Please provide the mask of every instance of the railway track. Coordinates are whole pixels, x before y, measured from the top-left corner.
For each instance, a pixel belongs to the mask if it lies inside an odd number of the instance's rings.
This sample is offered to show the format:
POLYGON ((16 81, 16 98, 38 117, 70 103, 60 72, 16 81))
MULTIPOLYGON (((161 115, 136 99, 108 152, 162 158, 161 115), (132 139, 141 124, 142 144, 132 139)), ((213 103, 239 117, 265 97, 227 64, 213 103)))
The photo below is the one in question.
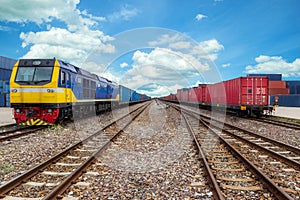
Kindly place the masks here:
POLYGON ((4 126, 6 127, 1 127, 0 132, 0 142, 9 140, 20 137, 36 132, 44 129, 48 127, 48 126, 37 127, 27 126, 24 127, 16 125, 17 124, 11 124, 13 125, 4 126))
POLYGON ((85 181, 91 187, 81 187, 74 185, 64 192, 63 198, 71 194, 76 198, 105 199, 152 199, 156 198, 161 199, 176 199, 186 197, 197 198, 214 199, 213 195, 208 184, 207 178, 204 174, 204 167, 198 156, 197 151, 186 128, 185 123, 181 124, 181 119, 174 109, 168 110, 163 117, 167 120, 164 124, 165 131, 160 132, 156 127, 159 126, 160 122, 150 120, 151 111, 155 110, 160 105, 152 104, 151 108, 147 108, 144 115, 139 116, 132 126, 128 127, 125 134, 123 134, 114 141, 114 145, 107 149, 96 164, 89 167, 86 173, 79 177, 78 181, 85 181), (182 151, 174 147, 170 149, 170 145, 175 145, 178 141, 182 151), (92 176, 93 172, 97 172, 98 176, 92 176), (142 126, 143 132, 138 130, 142 126), (175 132, 174 125, 178 132, 175 132), (151 129, 147 129, 150 125, 151 129))
POLYGON ((69 147, 60 153, 54 156, 48 160, 38 165, 19 176, 11 180, 0 186, 0 197, 8 199, 13 197, 34 198, 54 199, 54 198, 59 196, 65 189, 69 187, 77 177, 81 175, 88 166, 95 162, 99 154, 108 147, 137 116, 142 113, 145 108, 149 105, 149 103, 142 106, 121 117, 100 130, 81 141, 69 147))
MULTIPOLYGON (((207 171, 209 171, 211 179, 215 179, 213 186, 215 191, 221 191, 219 192, 213 192, 218 195, 214 196, 218 199, 225 199, 229 198, 232 199, 255 198, 264 197, 274 199, 292 199, 287 193, 280 188, 259 169, 240 153, 219 134, 219 131, 212 130, 207 123, 203 121, 197 116, 186 110, 181 109, 182 112, 191 133, 193 133, 195 138, 201 147, 203 152, 200 157, 207 160, 207 171)), ((181 108, 175 107, 179 110, 181 108)))
MULTIPOLYGON (((300 158, 300 149, 294 147, 259 135, 243 129, 225 123, 223 128, 223 123, 215 119, 211 119, 206 116, 201 116, 204 123, 205 123, 215 130, 215 131, 220 133, 219 136, 221 137, 239 151, 242 155, 248 159, 267 176, 283 191, 288 194, 289 198, 299 199, 300 191, 300 174, 299 176, 300 164, 299 162, 300 158), (222 123, 220 125, 214 124, 216 122, 222 123), (209 119, 214 121, 214 123, 210 123, 209 119)), ((192 111, 181 108, 185 112, 197 114, 192 111)))
POLYGON ((288 128, 298 130, 300 130, 300 124, 298 123, 290 122, 286 121, 274 120, 274 118, 270 117, 270 119, 266 118, 266 119, 261 118, 259 119, 250 119, 252 120, 260 122, 265 123, 276 125, 288 128))

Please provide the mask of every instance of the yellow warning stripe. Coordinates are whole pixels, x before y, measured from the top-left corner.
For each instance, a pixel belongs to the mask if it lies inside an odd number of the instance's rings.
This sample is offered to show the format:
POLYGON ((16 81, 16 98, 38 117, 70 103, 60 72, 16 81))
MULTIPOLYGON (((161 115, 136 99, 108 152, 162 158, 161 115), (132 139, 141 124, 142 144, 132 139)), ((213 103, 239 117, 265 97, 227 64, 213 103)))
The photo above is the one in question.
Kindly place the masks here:
POLYGON ((21 125, 30 126, 37 125, 35 126, 45 125, 49 125, 49 123, 44 121, 40 119, 32 118, 34 119, 31 119, 25 122, 20 123, 21 125))

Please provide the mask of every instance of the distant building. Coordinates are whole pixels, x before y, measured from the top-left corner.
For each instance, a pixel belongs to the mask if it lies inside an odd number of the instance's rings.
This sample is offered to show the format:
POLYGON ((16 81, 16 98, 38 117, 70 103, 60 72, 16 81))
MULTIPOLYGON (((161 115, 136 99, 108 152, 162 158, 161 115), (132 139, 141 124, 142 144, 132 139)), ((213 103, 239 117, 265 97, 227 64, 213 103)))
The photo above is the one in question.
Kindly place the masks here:
POLYGON ((10 105, 10 94, 9 96, 10 91, 9 82, 13 66, 17 61, 17 60, 1 56, 0 57, 0 107, 9 107, 10 105))

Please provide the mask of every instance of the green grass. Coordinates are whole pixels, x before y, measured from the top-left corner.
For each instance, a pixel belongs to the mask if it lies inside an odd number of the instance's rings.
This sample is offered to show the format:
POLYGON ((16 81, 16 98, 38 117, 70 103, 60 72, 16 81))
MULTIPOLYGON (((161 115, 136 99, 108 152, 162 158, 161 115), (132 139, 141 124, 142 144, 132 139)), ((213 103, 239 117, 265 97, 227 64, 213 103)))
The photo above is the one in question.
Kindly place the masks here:
POLYGON ((12 172, 14 169, 15 168, 11 165, 7 163, 2 163, 4 164, 0 164, 0 174, 6 174, 12 172))

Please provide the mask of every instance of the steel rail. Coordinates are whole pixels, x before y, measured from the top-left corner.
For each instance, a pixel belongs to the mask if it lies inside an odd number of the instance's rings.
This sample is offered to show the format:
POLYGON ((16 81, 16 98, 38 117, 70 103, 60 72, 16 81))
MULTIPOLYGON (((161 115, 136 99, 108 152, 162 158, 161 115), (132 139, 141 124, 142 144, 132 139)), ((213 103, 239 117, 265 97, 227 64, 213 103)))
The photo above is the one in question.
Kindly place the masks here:
MULTIPOLYGON (((32 129, 29 128, 33 128, 31 127, 27 127, 27 128, 15 130, 13 131, 9 131, 9 133, 12 133, 17 131, 29 129, 30 130, 28 130, 23 132, 10 135, 2 137, 0 137, 0 142, 16 138, 32 133, 36 132, 40 130, 46 129, 46 127, 39 127, 32 130, 32 129)), ((5 134, 8 134, 8 132, 5 132, 5 134)))
POLYGON ((87 141, 94 137, 98 134, 102 132, 109 127, 126 117, 130 115, 130 114, 143 107, 144 105, 128 113, 116 120, 110 123, 98 131, 82 140, 78 142, 59 153, 55 155, 51 158, 43 162, 28 170, 22 174, 16 177, 11 180, 0 186, 0 197, 5 197, 5 193, 13 189, 19 185, 26 180, 30 178, 45 168, 52 163, 56 162, 58 160, 63 156, 69 152, 71 150, 83 144, 87 141))
MULTIPOLYGON (((237 130, 242 131, 250 135, 253 135, 267 141, 280 147, 288 149, 288 150, 300 155, 300 148, 295 147, 290 145, 273 139, 265 136, 260 135, 251 131, 245 130, 241 128, 225 122, 219 120, 214 118, 208 117, 210 116, 200 115, 200 117, 213 120, 214 121, 221 123, 228 127, 232 129, 236 129, 237 130)), ((200 114, 194 111, 189 109, 182 108, 180 109, 184 109, 197 115, 199 115, 200 114)))
POLYGON ((187 109, 180 108, 183 112, 192 117, 197 119, 217 137, 219 138, 221 142, 231 150, 242 162, 246 164, 251 171, 257 176, 259 177, 264 184, 266 188, 268 188, 271 193, 277 198, 281 200, 292 200, 294 199, 290 196, 282 189, 276 184, 265 174, 261 171, 253 164, 246 158, 240 153, 222 137, 212 129, 210 128, 209 124, 208 124, 201 119, 200 116, 190 112, 190 110, 185 110, 187 109))
MULTIPOLYGON (((214 198, 218 200, 223 200, 225 199, 217 182, 209 165, 201 147, 201 145, 200 145, 190 124, 186 118, 184 114, 182 115, 184 119, 189 131, 192 136, 195 143, 198 149, 199 153, 199 159, 203 162, 205 167, 204 167, 209 179, 210 187, 211 188, 214 195, 214 198)), ((178 110, 177 108, 176 110, 178 110)))
POLYGON ((111 138, 101 147, 94 153, 83 163, 74 171, 66 178, 55 188, 45 197, 42 199, 47 200, 51 200, 57 198, 63 198, 59 195, 62 195, 69 187, 73 183, 81 176, 81 174, 85 172, 90 165, 96 162, 98 156, 115 140, 131 123, 151 104, 147 104, 144 108, 139 111, 130 121, 125 124, 123 128, 122 128, 111 138))
POLYGON ((287 122, 280 121, 276 120, 266 119, 250 119, 252 120, 264 123, 269 123, 271 124, 280 126, 293 129, 300 130, 300 124, 298 124, 287 122))

